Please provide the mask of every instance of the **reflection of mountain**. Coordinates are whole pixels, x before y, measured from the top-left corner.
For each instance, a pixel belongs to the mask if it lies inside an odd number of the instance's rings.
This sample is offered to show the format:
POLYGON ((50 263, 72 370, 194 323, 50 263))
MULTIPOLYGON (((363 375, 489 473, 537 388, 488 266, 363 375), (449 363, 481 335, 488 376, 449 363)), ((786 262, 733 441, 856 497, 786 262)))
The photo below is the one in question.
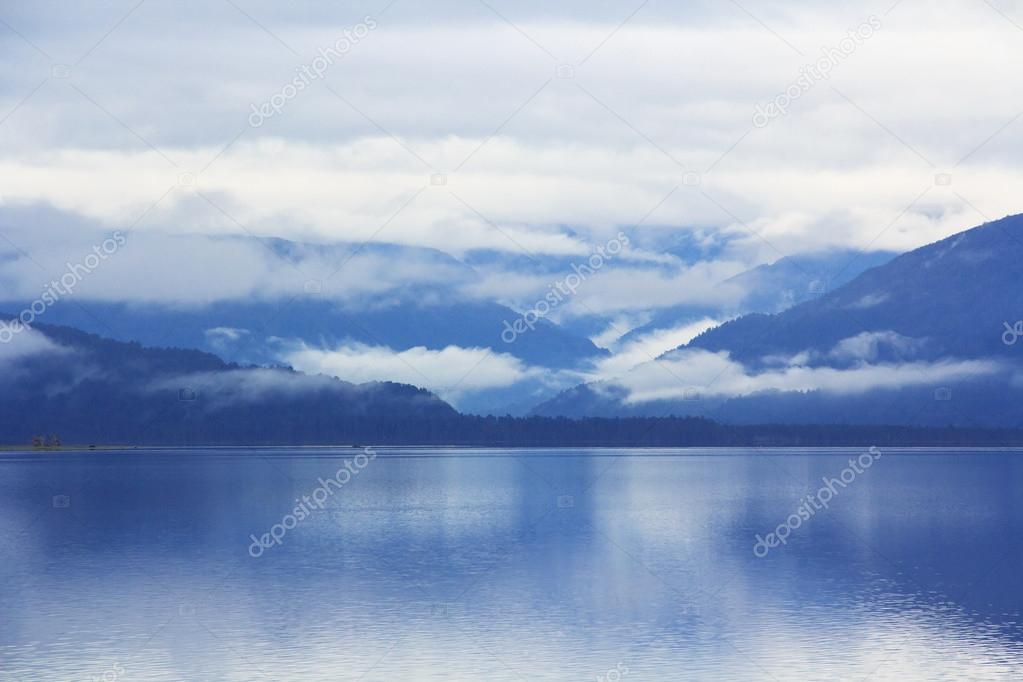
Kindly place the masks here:
POLYGON ((673 458, 626 452, 509 451, 505 457, 438 449, 410 452, 380 448, 373 463, 257 561, 247 553, 251 535, 266 532, 353 455, 350 450, 172 451, 51 457, 39 454, 5 461, 0 530, 17 562, 6 562, 0 587, 6 609, 5 665, 14 671, 53 662, 46 679, 73 679, 81 662, 116 654, 174 679, 200 679, 238 659, 207 632, 259 644, 246 654, 260 669, 287 670, 282 679, 301 679, 304 670, 375 670, 374 680, 406 679, 423 661, 458 660, 471 651, 487 674, 466 672, 465 679, 587 679, 623 660, 633 679, 677 680, 682 668, 698 679, 1013 679, 1001 673, 1023 666, 1023 591, 1018 588, 1021 465, 1014 453, 889 453, 764 559, 753 556, 754 537, 778 526, 823 478, 836 476, 859 451, 763 454, 691 452, 673 458), (154 612, 177 614, 189 607, 145 646, 134 638, 109 638, 109 622, 150 634, 154 612), (72 509, 38 513, 56 489, 71 495, 72 509), (522 675, 499 676, 504 669, 488 652, 500 652, 522 675), (288 609, 264 608, 270 588, 288 609), (371 648, 339 646, 338 632, 371 648), (343 585, 345 598, 325 601, 343 585))
POLYGON ((574 388, 536 410, 542 414, 701 414, 739 422, 832 422, 1017 425, 1023 417, 1023 392, 1016 375, 1019 365, 1014 349, 1002 342, 1004 324, 1023 317, 1018 300, 1023 271, 1023 217, 1017 216, 987 224, 914 251, 864 273, 834 291, 775 315, 751 314, 710 330, 681 348, 610 382, 574 388))

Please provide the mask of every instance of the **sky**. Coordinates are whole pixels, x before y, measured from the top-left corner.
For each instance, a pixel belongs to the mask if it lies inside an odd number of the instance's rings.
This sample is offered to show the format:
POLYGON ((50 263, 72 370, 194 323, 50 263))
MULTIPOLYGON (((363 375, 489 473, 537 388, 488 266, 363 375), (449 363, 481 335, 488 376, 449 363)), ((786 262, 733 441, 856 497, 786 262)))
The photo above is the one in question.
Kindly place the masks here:
MULTIPOLYGON (((299 265, 256 245, 240 246, 235 237, 283 238, 316 244, 392 243, 417 248, 397 263, 362 253, 337 274, 337 297, 379 296, 408 284, 445 282, 468 297, 494 299, 522 310, 551 284, 551 268, 531 271, 509 265, 516 257, 562 264, 582 259, 624 229, 637 238, 561 315, 598 313, 638 325, 645 311, 686 303, 722 304, 721 280, 788 255, 836 248, 905 251, 1019 210, 1023 96, 1012 77, 1023 68, 1023 0, 993 0, 625 2, 394 1, 283 4, 260 0, 44 2, 5 3, 0 16, 0 280, 15 297, 39 291, 35 261, 78 261, 101 234, 131 232, 131 251, 89 282, 82 295, 190 304, 239 297, 292 295, 328 266, 303 253, 299 265), (483 252, 500 253, 467 282, 457 263, 483 252), (669 256, 663 246, 681 239, 699 247, 669 256)), ((350 362, 305 356, 313 364, 350 362)))

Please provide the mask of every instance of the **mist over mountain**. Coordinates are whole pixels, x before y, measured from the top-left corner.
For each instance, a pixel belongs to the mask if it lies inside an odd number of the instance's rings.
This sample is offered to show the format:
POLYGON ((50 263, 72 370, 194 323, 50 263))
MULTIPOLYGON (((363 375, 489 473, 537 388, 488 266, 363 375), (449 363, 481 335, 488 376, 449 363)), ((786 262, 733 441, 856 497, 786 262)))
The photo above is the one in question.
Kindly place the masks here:
MULTIPOLYGON (((748 269, 734 236, 700 228, 625 228, 617 232, 562 226, 547 252, 532 253, 521 248, 452 250, 383 242, 301 241, 257 236, 167 232, 158 230, 104 232, 97 224, 45 205, 0 206, 7 242, 0 243, 0 305, 11 313, 28 308, 70 272, 86 271, 71 292, 47 304, 36 321, 69 326, 112 339, 149 346, 199 349, 238 364, 291 368, 306 374, 332 376, 356 384, 388 381, 425 387, 463 413, 522 415, 577 385, 613 380, 694 339, 706 330, 745 313, 775 313, 821 297, 871 266, 887 262, 892 254, 831 248, 787 257, 748 269), (115 245, 94 269, 82 267, 97 243, 115 245)), ((647 399, 642 392, 622 410, 643 412, 647 399)), ((587 399, 565 409, 585 413, 587 399)))
MULTIPOLYGON (((451 407, 424 389, 392 383, 353 384, 329 377, 310 376, 287 369, 270 369, 237 365, 198 350, 146 347, 102 338, 73 328, 40 324, 30 328, 6 326, 17 331, 0 348, 0 433, 4 442, 26 444, 36 435, 57 435, 69 443, 179 442, 193 433, 218 433, 225 439, 304 442, 308 439, 322 439, 350 420, 386 417, 390 419, 442 419, 457 415, 451 407)), ((11 326, 10 316, 3 316, 4 323, 11 326)))
POLYGON ((1023 443, 1023 431, 1008 429, 918 429, 886 424, 872 427, 759 425, 736 428, 698 417, 584 419, 483 417, 460 414, 426 390, 394 383, 353 384, 330 377, 306 375, 292 370, 239 366, 197 350, 145 347, 106 339, 71 328, 49 325, 20 328, 4 315, 5 328, 17 330, 0 348, 0 444, 25 447, 35 439, 43 443, 81 446, 208 445, 331 445, 364 443, 408 445, 609 446, 713 446, 856 445, 875 443, 886 445, 972 444, 1009 445, 1023 443))
POLYGON ((911 356, 919 359, 992 357, 1011 361, 1018 356, 1002 340, 1005 322, 1012 324, 1023 316, 1019 301, 1020 284, 1023 280, 1023 216, 1017 215, 988 223, 902 255, 881 266, 868 271, 829 294, 776 315, 751 315, 713 329, 693 340, 689 347, 715 351, 727 349, 734 359, 753 362, 776 355, 793 355, 805 350, 818 352, 807 360, 811 365, 833 363, 823 352, 850 338, 866 333, 890 335, 869 350, 888 357, 911 356), (908 340, 900 344, 893 335, 908 340))
MULTIPOLYGON (((809 288, 784 262, 743 275, 730 237, 699 230, 629 228, 598 236, 576 226, 560 228, 571 249, 565 252, 529 253, 520 249, 474 249, 450 253, 434 248, 382 242, 310 242, 255 236, 148 231, 104 231, 100 225, 46 205, 0 206, 0 217, 9 241, 0 243, 0 306, 12 312, 29 308, 43 296, 50 296, 37 321, 69 326, 109 338, 158 347, 196 348, 231 362, 295 369, 354 382, 393 381, 426 387, 462 411, 481 414, 521 414, 569 387, 630 368, 688 340, 707 327, 747 310, 776 310, 791 303, 794 293, 809 288), (93 269, 83 266, 98 243, 112 246, 93 269), (72 291, 57 296, 53 286, 71 275, 72 291)), ((801 257, 807 264, 822 256, 801 257)))
POLYGON ((724 320, 750 313, 777 313, 799 304, 816 298, 850 281, 864 271, 888 262, 898 254, 884 251, 861 252, 853 249, 836 249, 815 253, 788 256, 743 272, 722 282, 722 286, 738 288, 743 294, 735 304, 728 306, 687 305, 670 307, 656 312, 650 321, 626 333, 620 341, 627 342, 650 334, 661 329, 668 329, 692 323, 702 319, 724 320))
POLYGON ((538 415, 702 415, 736 423, 897 423, 943 425, 1016 425, 1023 416, 1023 385, 1016 330, 1022 331, 1019 289, 1023 276, 1023 216, 1013 216, 986 224, 913 251, 863 273, 835 290, 776 314, 749 314, 707 331, 681 347, 614 379, 573 388, 535 409, 538 415))
POLYGON ((542 319, 534 331, 511 344, 501 342, 504 321, 513 322, 520 314, 499 304, 467 301, 444 302, 386 301, 375 307, 350 307, 314 296, 299 299, 258 302, 226 301, 195 308, 102 302, 90 302, 81 306, 68 302, 54 306, 46 315, 49 321, 144 344, 203 349, 234 362, 269 364, 284 362, 291 350, 311 346, 330 350, 348 344, 385 347, 398 352, 417 347, 439 351, 453 345, 462 348, 489 348, 531 364, 555 369, 577 367, 583 360, 608 354, 588 340, 565 331, 542 319))

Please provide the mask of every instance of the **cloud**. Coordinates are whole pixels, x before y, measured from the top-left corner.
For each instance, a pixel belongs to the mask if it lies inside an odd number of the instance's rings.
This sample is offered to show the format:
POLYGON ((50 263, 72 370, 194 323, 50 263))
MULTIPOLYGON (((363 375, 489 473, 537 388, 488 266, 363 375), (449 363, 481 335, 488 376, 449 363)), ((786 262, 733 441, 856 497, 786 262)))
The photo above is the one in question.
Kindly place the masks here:
POLYGON ((727 351, 713 352, 697 349, 680 349, 657 360, 640 365, 609 383, 627 390, 626 404, 686 399, 695 393, 707 397, 732 398, 767 392, 799 392, 818 391, 838 395, 853 395, 875 390, 886 390, 974 379, 1004 371, 1002 364, 993 360, 968 360, 946 359, 934 362, 907 362, 924 344, 925 340, 909 338, 892 331, 862 333, 842 340, 827 352, 807 350, 788 358, 766 358, 767 364, 776 366, 759 373, 732 359, 727 351), (820 365, 827 360, 844 363, 841 367, 820 365), (878 362, 879 357, 887 357, 888 361, 878 362))
POLYGON ((71 350, 53 341, 44 334, 29 327, 25 327, 19 323, 12 324, 9 320, 0 321, 0 365, 6 365, 37 356, 49 354, 69 354, 71 350))
POLYGON ((517 358, 483 348, 465 348, 450 346, 437 351, 418 346, 399 352, 387 347, 358 344, 348 344, 332 349, 319 349, 303 345, 285 352, 282 358, 298 370, 310 374, 324 374, 356 383, 372 381, 395 381, 427 388, 449 402, 455 402, 465 393, 488 389, 507 387, 527 379, 537 379, 543 374, 543 370, 527 366, 517 358))
MULTIPOLYGON (((623 25, 633 8, 611 3, 502 3, 513 28, 477 2, 398 3, 376 18, 380 27, 259 129, 248 126, 251 107, 279 92, 316 53, 365 16, 344 5, 304 2, 285 8, 265 0, 246 2, 247 18, 228 3, 204 4, 187 13, 145 2, 126 18, 123 2, 101 1, 82 8, 44 0, 10 7, 3 20, 16 30, 0 47, 2 232, 16 247, 0 240, 0 288, 7 300, 34 299, 53 277, 87 254, 98 234, 132 228, 127 246, 85 279, 74 295, 87 299, 198 306, 222 300, 269 300, 314 294, 353 306, 430 297, 471 296, 529 308, 552 281, 568 274, 555 266, 515 267, 511 260, 577 259, 621 228, 636 234, 636 248, 589 280, 551 318, 568 323, 580 317, 641 321, 649 310, 687 303, 717 306, 725 316, 746 292, 721 282, 753 265, 836 246, 905 251, 991 218, 1018 212, 1023 130, 1004 68, 1023 59, 1017 28, 986 3, 901 3, 882 17, 882 29, 763 129, 754 126, 755 107, 778 96, 827 45, 836 45, 872 11, 858 3, 747 1, 742 11, 731 2, 647 3, 623 25), (464 264, 477 251, 497 252, 505 262, 464 264), (322 246, 281 248, 278 237, 322 246), (39 205, 63 211, 57 218, 32 211, 39 205)), ((436 351, 346 347, 296 351, 295 362, 341 374, 471 390, 510 385, 536 371, 505 356, 470 347, 436 351)), ((756 375, 710 356, 672 368, 701 377, 699 363, 724 371, 732 391, 784 385, 830 385, 828 371, 788 357, 780 370, 756 375)), ((690 332, 681 327, 625 346, 596 371, 614 374, 690 332)), ((853 340, 840 350, 847 362, 872 362, 892 339, 853 340)), ((951 371, 952 365, 898 365, 891 374, 902 379, 951 371)), ((844 369, 851 385, 874 380, 873 367, 844 369)), ((882 293, 854 305, 878 305, 882 293)), ((1011 18, 1022 8, 1002 6, 1011 18)))
POLYGON ((600 348, 611 349, 616 347, 620 339, 630 331, 639 327, 649 322, 651 318, 650 314, 643 311, 621 314, 608 321, 604 330, 590 337, 591 341, 600 348))
POLYGON ((847 307, 851 309, 868 309, 884 303, 889 299, 889 295, 886 293, 871 293, 864 296, 847 307))
MULTIPOLYGON (((531 257, 526 263, 492 257, 472 264, 480 277, 462 288, 468 296, 496 299, 508 306, 524 311, 536 308, 546 297, 548 302, 559 301, 547 318, 557 322, 570 318, 596 316, 621 316, 675 305, 697 303, 706 305, 733 306, 745 296, 746 290, 737 283, 724 281, 745 269, 741 262, 706 259, 692 264, 672 253, 664 253, 655 259, 647 249, 633 249, 631 242, 616 253, 606 257, 591 247, 586 255, 560 258, 531 257)), ((607 243, 623 244, 617 237, 607 243)), ((696 256, 699 252, 694 248, 687 256, 696 256)), ((606 245, 601 244, 596 247, 603 250, 606 245)))
POLYGON ((848 368, 818 367, 795 364, 756 373, 730 358, 728 353, 686 349, 678 351, 663 359, 642 365, 610 384, 627 390, 626 405, 662 400, 681 400, 695 394, 705 397, 733 398, 767 392, 800 392, 819 391, 836 395, 853 395, 875 390, 887 390, 968 380, 989 376, 1005 370, 999 362, 988 360, 945 360, 934 362, 896 362, 871 364, 864 362, 848 368))
MULTIPOLYGON (((272 300, 316 295, 352 306, 372 305, 411 296, 420 302, 428 298, 493 300, 520 310, 531 309, 555 283, 574 275, 573 267, 584 267, 595 246, 575 236, 564 236, 578 244, 579 253, 536 256, 503 252, 474 252, 463 262, 439 250, 403 245, 346 242, 298 243, 241 234, 178 232, 140 227, 105 232, 97 222, 39 204, 20 207, 0 207, 0 219, 7 242, 0 241, 0 300, 21 301, 34 299, 111 235, 121 235, 124 244, 73 287, 77 299, 196 306, 227 300, 272 300)), ((653 259, 648 248, 623 249, 579 284, 575 292, 549 317, 554 322, 566 317, 611 316, 687 303, 730 306, 746 293, 736 284, 720 282, 743 268, 741 262, 709 260, 690 264, 668 253, 653 259)))
POLYGON ((0 322, 0 384, 7 390, 16 393, 24 391, 42 392, 51 398, 66 393, 83 380, 95 377, 98 370, 74 349, 60 344, 38 330, 5 319, 0 322), (41 365, 46 369, 40 373, 41 365))
POLYGON ((598 362, 588 380, 593 381, 617 377, 640 365, 653 361, 665 353, 686 344, 701 333, 722 323, 710 318, 705 318, 669 329, 660 329, 615 347, 611 356, 598 362))
MULTIPOLYGON (((390 295, 407 287, 417 287, 421 294, 432 286, 452 288, 476 276, 471 270, 441 252, 406 247, 397 259, 392 246, 354 243, 300 244, 251 237, 124 229, 116 231, 123 236, 124 244, 75 284, 73 294, 77 299, 191 305, 197 306, 225 300, 269 300, 313 295, 356 305, 390 295)), ((96 223, 39 207, 0 210, 7 242, 0 242, 1 300, 19 301, 34 300, 72 267, 82 263, 111 233, 103 233, 96 223)))
POLYGON ((212 340, 220 340, 228 342, 234 342, 249 334, 249 330, 245 329, 226 327, 216 327, 205 331, 205 335, 212 340))
POLYGON ((871 362, 876 360, 881 353, 887 350, 901 357, 911 356, 924 345, 925 341, 907 337, 892 331, 883 331, 879 332, 866 332, 841 340, 829 354, 831 358, 838 360, 871 362))
POLYGON ((229 349, 240 340, 250 335, 250 330, 246 329, 227 327, 218 327, 209 329, 203 333, 210 345, 215 349, 222 352, 229 349))
POLYGON ((746 292, 740 285, 724 281, 744 270, 744 265, 734 261, 706 261, 666 271, 662 269, 641 269, 625 266, 611 266, 585 282, 564 307, 564 313, 577 316, 592 314, 610 315, 630 311, 665 307, 682 304, 702 304, 728 308, 741 301, 746 292))
MULTIPOLYGON (((555 59, 482 7, 447 3, 428 17, 416 8, 393 6, 370 36, 261 129, 247 128, 250 106, 279 91, 299 67, 363 16, 339 7, 284 16, 275 6, 251 2, 246 7, 300 52, 297 58, 232 7, 201 8, 185 17, 145 4, 65 79, 51 78, 51 65, 15 37, 5 47, 0 110, 9 111, 29 96, 0 128, 0 141, 9 151, 0 167, 7 202, 44 201, 115 227, 127 225, 175 186, 145 222, 169 230, 236 232, 239 226, 194 194, 211 196, 237 221, 258 235, 354 241, 370 238, 449 250, 488 248, 539 253, 579 253, 581 242, 562 233, 564 224, 599 230, 640 223, 682 230, 722 230, 738 239, 744 262, 760 262, 832 245, 905 249, 934 240, 966 225, 1019 210, 1015 191, 1023 177, 1016 165, 1023 139, 1011 121, 1018 111, 999 74, 1022 53, 1015 28, 986 4, 940 2, 941 11, 905 3, 883 17, 883 28, 767 128, 751 129, 755 106, 776 97, 826 45, 836 45, 870 10, 824 3, 749 2, 746 9, 773 28, 769 31, 730 4, 702 2, 684 8, 648 5, 611 36, 628 12, 616 8, 544 7, 536 3, 502 9, 555 59), (954 167, 952 185, 935 186, 935 174, 954 167), (573 78, 556 78, 559 61, 576 65, 573 78), (176 187, 183 171, 197 175, 196 186, 176 187), (187 46, 169 24, 190 32, 187 46), (446 175, 446 185, 430 185, 433 174, 446 175)), ((115 3, 93 13, 62 8, 56 24, 42 4, 39 9, 20 9, 5 19, 69 64, 122 15, 115 3)))

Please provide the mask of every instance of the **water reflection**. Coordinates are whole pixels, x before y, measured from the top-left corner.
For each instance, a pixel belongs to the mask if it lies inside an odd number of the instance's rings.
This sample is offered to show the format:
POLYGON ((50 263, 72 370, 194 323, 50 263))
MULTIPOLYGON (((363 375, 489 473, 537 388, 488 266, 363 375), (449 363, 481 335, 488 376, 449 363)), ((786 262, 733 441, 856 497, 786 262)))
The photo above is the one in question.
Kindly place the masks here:
POLYGON ((81 456, 13 455, 0 457, 0 680, 89 679, 109 673, 126 680, 595 679, 615 669, 626 679, 1019 679, 1023 668, 1023 591, 1017 584, 1023 516, 1019 501, 1023 472, 1015 453, 886 453, 886 457, 763 559, 753 556, 754 536, 778 526, 824 477, 837 475, 853 452, 778 453, 752 452, 629 453, 609 452, 379 450, 379 456, 257 559, 250 557, 251 536, 266 533, 356 452, 295 450, 96 453, 81 456))

